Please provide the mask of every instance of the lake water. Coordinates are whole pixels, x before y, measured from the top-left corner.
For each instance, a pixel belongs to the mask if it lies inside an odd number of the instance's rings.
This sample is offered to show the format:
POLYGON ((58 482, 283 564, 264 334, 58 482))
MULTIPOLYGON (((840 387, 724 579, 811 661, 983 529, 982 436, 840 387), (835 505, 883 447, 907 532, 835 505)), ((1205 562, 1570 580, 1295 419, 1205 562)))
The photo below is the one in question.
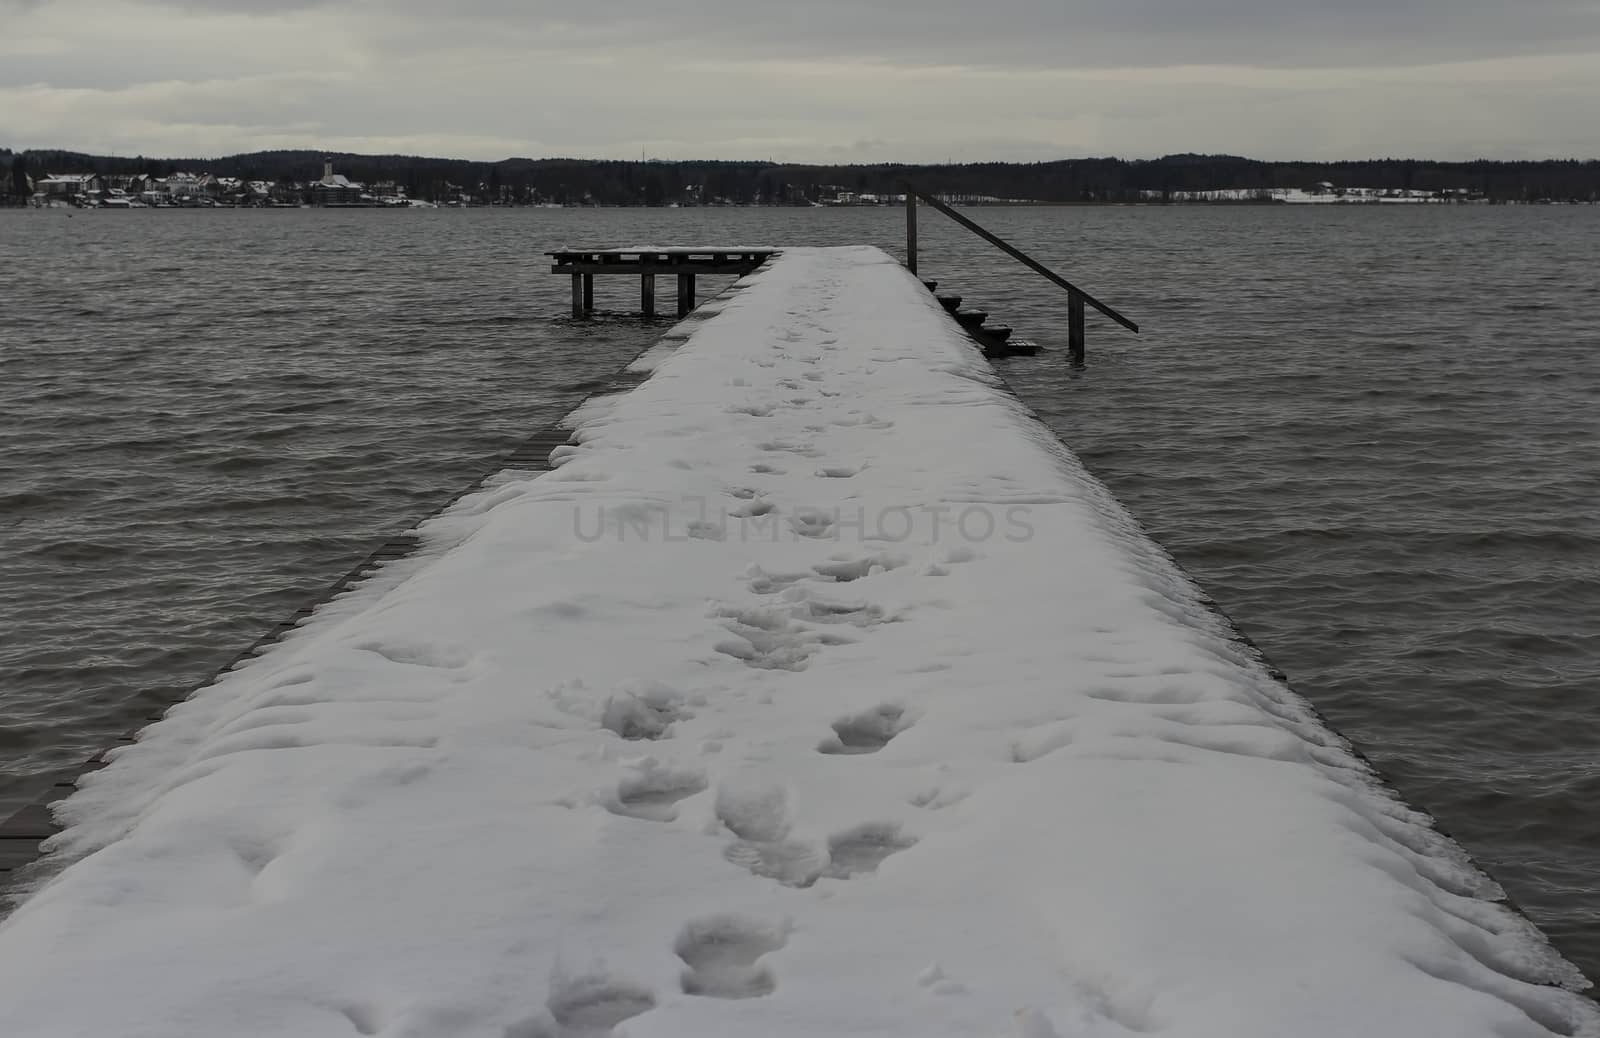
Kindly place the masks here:
MULTIPOLYGON (((971 214, 1142 323, 1137 338, 1090 313, 1088 369, 1074 373, 1059 352, 999 362, 1008 379, 1323 713, 1362 748, 1413 804, 1433 813, 1583 969, 1600 977, 1600 402, 1600 209, 1380 207, 980 209, 971 214)), ((569 245, 671 243, 904 244, 897 210, 0 211, 0 806, 103 748, 331 583, 372 547, 459 491, 521 438, 557 417, 660 333, 624 311, 637 304, 635 282, 599 280, 599 305, 619 308, 588 324, 566 318, 568 283, 549 274, 543 251, 569 245)), ((968 233, 924 210, 922 271, 1047 347, 1065 347, 1065 296, 968 233)))

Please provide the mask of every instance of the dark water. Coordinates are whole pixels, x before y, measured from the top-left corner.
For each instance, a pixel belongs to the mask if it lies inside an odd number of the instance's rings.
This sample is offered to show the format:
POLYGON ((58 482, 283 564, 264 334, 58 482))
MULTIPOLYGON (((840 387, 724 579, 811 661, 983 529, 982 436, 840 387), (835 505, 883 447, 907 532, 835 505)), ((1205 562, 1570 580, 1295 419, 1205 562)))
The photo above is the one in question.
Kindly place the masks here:
MULTIPOLYGON (((1600 336, 1600 210, 1585 208, 984 209, 975 215, 1140 321, 1139 338, 1091 316, 1089 369, 1071 373, 1059 354, 1001 362, 1008 378, 1324 713, 1372 757, 1414 804, 1433 812, 1591 976, 1600 976, 1600 336)), ((101 749, 174 690, 189 687, 348 568, 370 546, 452 495, 521 437, 557 416, 654 338, 655 330, 617 314, 583 326, 564 319, 567 284, 548 274, 541 252, 565 245, 658 243, 903 244, 901 213, 885 210, 703 210, 0 213, 0 799, 101 749)), ((935 215, 923 215, 923 270, 1046 346, 1065 346, 1060 292, 935 215)), ((600 282, 600 304, 632 305, 634 286, 600 282)))

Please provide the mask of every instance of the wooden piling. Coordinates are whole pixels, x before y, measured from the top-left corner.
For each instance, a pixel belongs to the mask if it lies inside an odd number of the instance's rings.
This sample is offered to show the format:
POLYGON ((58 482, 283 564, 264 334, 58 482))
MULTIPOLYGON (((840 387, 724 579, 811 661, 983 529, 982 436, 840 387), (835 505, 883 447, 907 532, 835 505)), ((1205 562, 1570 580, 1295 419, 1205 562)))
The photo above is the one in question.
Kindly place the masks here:
POLYGON ((918 270, 917 256, 918 252, 917 205, 917 195, 908 188, 905 195, 906 203, 906 226, 907 252, 906 265, 911 274, 916 274, 918 270))
POLYGON ((690 313, 695 307, 695 274, 681 273, 677 275, 678 285, 678 316, 683 317, 690 313))
POLYGON ((594 274, 583 274, 583 309, 585 314, 592 314, 594 310, 594 274))
POLYGON ((581 318, 585 315, 583 285, 583 275, 574 273, 571 277, 572 295, 572 317, 581 318))
POLYGON ((1085 304, 1083 295, 1075 291, 1069 293, 1068 307, 1069 311, 1069 360, 1075 366, 1083 366, 1085 358, 1085 304))
POLYGON ((655 275, 649 273, 641 275, 641 310, 646 319, 655 317, 655 275))

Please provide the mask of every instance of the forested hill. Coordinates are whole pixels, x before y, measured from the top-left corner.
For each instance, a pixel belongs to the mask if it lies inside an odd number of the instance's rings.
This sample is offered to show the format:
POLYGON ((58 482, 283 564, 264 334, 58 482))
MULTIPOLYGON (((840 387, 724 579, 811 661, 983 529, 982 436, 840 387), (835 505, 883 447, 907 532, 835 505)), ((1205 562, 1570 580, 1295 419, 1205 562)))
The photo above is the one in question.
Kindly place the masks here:
POLYGON ((1272 162, 1225 155, 1173 155, 1154 160, 1076 159, 1034 163, 978 163, 943 165, 815 165, 744 161, 618 161, 512 158, 493 163, 399 155, 362 155, 308 151, 271 151, 210 158, 128 158, 39 150, 15 154, 0 148, 0 169, 8 169, 20 155, 30 173, 168 174, 185 171, 272 182, 305 182, 321 177, 324 157, 333 159, 336 171, 363 183, 393 182, 413 198, 427 199, 455 193, 510 202, 592 202, 602 204, 664 204, 676 202, 806 203, 841 193, 893 194, 898 178, 908 175, 924 190, 950 195, 1066 203, 1134 201, 1200 191, 1254 191, 1275 188, 1310 188, 1322 181, 1338 186, 1438 192, 1453 190, 1501 201, 1600 200, 1600 161, 1554 160, 1445 162, 1391 158, 1334 162, 1272 162))

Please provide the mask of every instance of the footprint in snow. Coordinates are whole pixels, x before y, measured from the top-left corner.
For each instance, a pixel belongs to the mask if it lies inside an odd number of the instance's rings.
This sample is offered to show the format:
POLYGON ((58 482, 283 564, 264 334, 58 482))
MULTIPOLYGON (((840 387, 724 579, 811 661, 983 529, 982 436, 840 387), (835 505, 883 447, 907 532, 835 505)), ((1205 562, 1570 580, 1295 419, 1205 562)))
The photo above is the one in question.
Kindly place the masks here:
POLYGON ((749 581, 747 586, 752 593, 759 595, 767 595, 782 591, 801 581, 812 577, 811 573, 777 573, 767 571, 753 563, 746 572, 749 581))
POLYGON ((765 955, 783 948, 788 937, 782 929, 735 915, 701 917, 687 924, 676 939, 673 949, 686 966, 681 976, 682 991, 691 995, 728 999, 744 999, 771 994, 777 986, 774 974, 761 960, 765 955))
POLYGON ((690 716, 682 709, 682 694, 664 685, 652 685, 636 691, 622 691, 609 698, 604 708, 600 725, 627 740, 656 740, 666 734, 672 723, 690 716))
POLYGON ((802 456, 813 456, 816 452, 810 444, 783 440, 772 440, 757 444, 757 449, 770 453, 790 453, 802 456))
POLYGON ((876 753, 911 725, 904 715, 904 708, 894 704, 882 704, 864 712, 838 719, 832 725, 834 734, 818 745, 819 752, 826 754, 847 755, 876 753))
POLYGON ((791 813, 788 792, 780 786, 760 781, 747 782, 729 779, 719 786, 714 806, 715 817, 736 836, 754 842, 780 841, 788 835, 791 827, 791 813))
POLYGON ((816 539, 828 536, 835 524, 833 518, 823 511, 812 509, 803 509, 790 518, 790 528, 799 536, 816 539))
POLYGON ((653 821, 669 822, 677 817, 676 803, 709 788, 704 772, 697 769, 665 767, 652 758, 646 758, 631 769, 618 784, 614 796, 606 804, 608 810, 617 815, 653 821))
POLYGON ((546 1027, 531 1028, 523 1032, 533 1038, 609 1038, 618 1024, 653 1009, 657 1002, 656 995, 646 987, 601 972, 582 976, 553 980, 546 1007, 555 1024, 553 1031, 546 1027))
POLYGON ((891 823, 868 823, 829 838, 829 864, 825 874, 832 878, 844 879, 855 875, 873 873, 885 859, 915 845, 917 839, 904 834, 898 825, 891 823))
POLYGON ((784 886, 799 888, 811 887, 830 865, 829 855, 818 847, 796 840, 761 842, 741 840, 728 846, 724 852, 725 859, 759 877, 773 880, 784 886))
POLYGON ((928 810, 939 810, 962 802, 971 794, 966 790, 942 786, 934 786, 918 792, 909 797, 907 802, 912 806, 928 810))
POLYGON ((721 541, 727 537, 727 529, 722 524, 696 520, 688 523, 685 529, 688 538, 698 540, 721 541))
POLYGON ((904 557, 885 553, 878 553, 864 557, 838 556, 813 566, 813 570, 820 576, 830 577, 840 583, 854 581, 881 572, 885 572, 904 566, 907 561, 904 557))

